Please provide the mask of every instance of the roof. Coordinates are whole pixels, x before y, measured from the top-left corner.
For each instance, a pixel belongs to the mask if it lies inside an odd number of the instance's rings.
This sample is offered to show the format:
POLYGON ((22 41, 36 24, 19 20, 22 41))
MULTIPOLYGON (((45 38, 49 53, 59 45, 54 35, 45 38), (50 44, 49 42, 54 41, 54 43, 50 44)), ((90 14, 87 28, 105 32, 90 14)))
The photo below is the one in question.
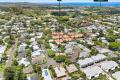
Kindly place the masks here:
POLYGON ((57 76, 57 77, 61 77, 66 76, 65 70, 66 71, 63 67, 55 67, 54 69, 57 76))
POLYGON ((78 63, 81 67, 82 66, 86 65, 90 63, 94 63, 94 61, 90 58, 86 58, 83 60, 79 60, 78 63))
POLYGON ((93 67, 88 67, 83 70, 83 71, 86 75, 88 78, 95 77, 99 76, 100 73, 103 73, 103 71, 100 67, 96 66, 91 66, 93 67))
POLYGON ((112 52, 108 49, 104 48, 96 48, 99 52, 100 53, 107 53, 112 52))
POLYGON ((45 60, 45 56, 43 55, 40 56, 32 57, 32 62, 33 64, 38 63, 40 64, 44 62, 45 60))
POLYGON ((95 56, 90 57, 95 61, 98 61, 106 58, 106 56, 102 54, 98 54, 95 56))
POLYGON ((80 53, 79 57, 85 57, 89 56, 89 52, 84 51, 80 52, 80 53))
POLYGON ((37 56, 43 54, 44 51, 39 49, 39 50, 32 52, 32 56, 31 54, 32 57, 37 56))
POLYGON ((42 75, 44 78, 44 80, 52 80, 51 76, 48 69, 43 69, 42 71, 42 75))
POLYGON ((113 61, 104 61, 106 62, 102 62, 100 65, 102 69, 108 71, 106 70, 113 69, 119 65, 115 62, 113 61))
POLYGON ((29 74, 33 72, 33 68, 30 64, 30 66, 28 66, 24 68, 23 67, 23 71, 25 74, 29 74))
POLYGON ((38 45, 34 45, 33 48, 34 51, 39 49, 39 46, 38 45))
POLYGON ((32 75, 34 76, 27 77, 27 80, 39 80, 38 75, 36 74, 32 75))
POLYGON ((5 51, 6 47, 1 45, 0 46, 0 54, 3 54, 5 51))
POLYGON ((18 53, 24 53, 25 51, 26 46, 22 44, 21 44, 18 49, 18 53))
POLYGON ((70 64, 69 66, 66 66, 67 71, 70 73, 77 71, 78 71, 78 70, 74 64, 70 64))
POLYGON ((117 72, 116 72, 113 74, 112 75, 116 80, 120 80, 120 71, 119 71, 117 72))
POLYGON ((27 66, 31 63, 25 58, 22 58, 19 62, 18 60, 19 65, 23 64, 23 65, 27 66))

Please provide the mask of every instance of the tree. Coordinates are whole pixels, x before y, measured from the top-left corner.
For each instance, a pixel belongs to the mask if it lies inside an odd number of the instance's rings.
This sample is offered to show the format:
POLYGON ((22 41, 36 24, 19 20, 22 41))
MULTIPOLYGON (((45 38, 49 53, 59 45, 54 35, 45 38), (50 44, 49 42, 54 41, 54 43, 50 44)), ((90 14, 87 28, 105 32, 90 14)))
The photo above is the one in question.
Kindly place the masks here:
POLYGON ((42 76, 42 71, 41 66, 42 65, 38 64, 36 66, 37 73, 42 76))
POLYGON ((104 35, 103 31, 101 30, 100 29, 99 36, 99 37, 103 37, 104 35))
POLYGON ((26 55, 29 61, 31 61, 31 50, 30 49, 26 49, 26 55))
POLYGON ((27 80, 27 78, 25 74, 24 75, 23 70, 21 66, 17 66, 14 74, 14 80, 27 80))
POLYGON ((64 53, 65 47, 66 46, 61 45, 59 46, 61 47, 59 47, 62 53, 63 51, 64 53))
POLYGON ((67 58, 65 61, 65 64, 68 65, 72 62, 67 58))
POLYGON ((51 71, 53 76, 56 77, 56 74, 54 69, 52 65, 50 65, 48 69, 51 71))
POLYGON ((14 80, 14 76, 15 70, 13 67, 8 67, 6 68, 5 68, 4 72, 4 76, 5 80, 14 80))
POLYGON ((111 42, 109 45, 109 49, 114 50, 112 51, 116 51, 120 49, 120 43, 115 42, 111 42))
POLYGON ((15 58, 12 63, 12 65, 17 66, 18 64, 17 60, 15 58))
POLYGON ((108 80, 106 75, 100 74, 97 80, 108 80))
POLYGON ((59 55, 55 57, 56 62, 59 62, 60 63, 65 61, 66 60, 66 56, 64 55, 59 55))
POLYGON ((50 49, 46 52, 48 52, 48 56, 53 58, 55 56, 55 52, 52 50, 50 49))
POLYGON ((0 44, 3 44, 4 43, 2 39, 0 39, 0 44))
POLYGON ((98 52, 97 50, 93 48, 90 53, 91 55, 95 55, 99 53, 98 52))

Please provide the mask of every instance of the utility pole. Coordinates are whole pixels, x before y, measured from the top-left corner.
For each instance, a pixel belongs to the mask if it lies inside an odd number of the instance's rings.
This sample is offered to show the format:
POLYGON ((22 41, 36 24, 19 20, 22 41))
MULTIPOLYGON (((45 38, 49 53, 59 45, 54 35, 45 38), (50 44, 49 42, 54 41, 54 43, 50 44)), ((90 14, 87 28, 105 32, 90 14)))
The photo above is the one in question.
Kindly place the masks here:
MULTIPOLYGON (((61 1, 63 0, 57 0, 59 3, 58 8, 59 6, 58 18, 58 31, 57 29, 59 37, 59 42, 58 40, 59 44, 58 42, 58 49, 60 46, 60 22, 61 10, 61 1)), ((60 50, 58 51, 59 53, 59 57, 60 55, 60 50)), ((59 64, 59 70, 60 68, 60 62, 59 64)))

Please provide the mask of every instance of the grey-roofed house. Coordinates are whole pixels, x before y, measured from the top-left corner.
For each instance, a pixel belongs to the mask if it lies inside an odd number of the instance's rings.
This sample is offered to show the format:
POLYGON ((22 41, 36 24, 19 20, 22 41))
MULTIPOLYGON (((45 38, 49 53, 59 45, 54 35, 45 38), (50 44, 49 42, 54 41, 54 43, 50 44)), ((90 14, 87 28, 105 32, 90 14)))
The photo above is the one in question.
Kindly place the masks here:
POLYGON ((106 56, 102 54, 98 54, 95 56, 90 57, 94 60, 95 64, 96 63, 103 61, 106 59, 106 56))
POLYGON ((104 71, 108 72, 110 70, 114 70, 114 69, 119 67, 117 63, 114 61, 104 61, 106 62, 102 62, 100 65, 100 66, 104 71))
POLYGON ((37 74, 35 74, 29 77, 27 77, 27 80, 39 80, 39 78, 37 74))
POLYGON ((2 61, 2 54, 0 54, 0 64, 2 61))
POLYGON ((89 56, 89 52, 83 51, 81 52, 80 53, 79 57, 81 58, 85 58, 89 56))
POLYGON ((83 68, 94 64, 94 60, 90 58, 86 58, 83 60, 79 60, 78 63, 79 64, 81 68, 83 68))
POLYGON ((113 51, 109 51, 111 50, 104 48, 98 47, 96 48, 99 53, 103 54, 107 53, 111 53, 113 51))
POLYGON ((24 58, 26 54, 25 50, 26 46, 26 45, 21 44, 18 49, 18 58, 24 58))
POLYGON ((103 70, 99 67, 97 66, 91 66, 93 67, 88 67, 84 69, 83 70, 83 71, 86 75, 88 79, 96 78, 97 77, 101 74, 103 73, 104 74, 103 70))
POLYGON ((0 46, 0 54, 4 54, 6 47, 1 45, 0 46))

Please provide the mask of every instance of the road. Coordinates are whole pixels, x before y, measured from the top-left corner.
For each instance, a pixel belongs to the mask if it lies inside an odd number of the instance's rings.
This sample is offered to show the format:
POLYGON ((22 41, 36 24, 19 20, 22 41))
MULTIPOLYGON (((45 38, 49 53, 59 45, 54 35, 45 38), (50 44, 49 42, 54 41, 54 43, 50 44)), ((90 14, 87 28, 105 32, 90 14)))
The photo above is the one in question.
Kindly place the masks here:
POLYGON ((5 67, 11 67, 12 61, 14 58, 14 54, 16 50, 18 41, 18 39, 16 39, 15 44, 11 46, 13 47, 10 48, 8 55, 9 53, 8 59, 6 63, 5 67))

